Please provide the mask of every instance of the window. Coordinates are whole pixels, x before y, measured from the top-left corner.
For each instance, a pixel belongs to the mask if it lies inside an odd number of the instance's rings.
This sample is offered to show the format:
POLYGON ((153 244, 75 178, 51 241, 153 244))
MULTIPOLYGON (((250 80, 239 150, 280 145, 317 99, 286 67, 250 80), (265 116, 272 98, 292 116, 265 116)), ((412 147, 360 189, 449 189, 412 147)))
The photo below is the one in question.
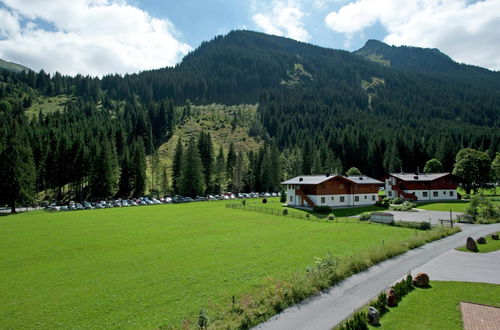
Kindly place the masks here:
POLYGON ((372 201, 375 201, 375 196, 372 196, 372 201))
POLYGON ((290 196, 290 202, 293 202, 293 196, 290 196))
POLYGON ((434 197, 438 197, 438 192, 436 191, 434 191, 433 194, 434 197))
POLYGON ((334 201, 334 196, 333 197, 332 195, 331 200, 334 201))
POLYGON ((443 195, 446 195, 446 193, 447 192, 443 191, 443 195))
POLYGON ((449 191, 449 196, 454 196, 454 192, 453 191, 449 191))
POLYGON ((367 199, 367 196, 365 194, 364 199, 367 199))
POLYGON ((321 197, 321 203, 324 204, 325 202, 325 197, 321 197))
POLYGON ((346 197, 342 196, 341 195, 340 200, 341 203, 345 202, 345 198, 346 197))
POLYGON ((355 197, 355 202, 359 202, 359 196, 355 196, 354 199, 355 197))
POLYGON ((422 196, 424 197, 428 197, 428 192, 424 191, 423 193, 422 191, 422 196))
POLYGON ((389 191, 388 194, 389 197, 392 197, 392 191, 389 191))

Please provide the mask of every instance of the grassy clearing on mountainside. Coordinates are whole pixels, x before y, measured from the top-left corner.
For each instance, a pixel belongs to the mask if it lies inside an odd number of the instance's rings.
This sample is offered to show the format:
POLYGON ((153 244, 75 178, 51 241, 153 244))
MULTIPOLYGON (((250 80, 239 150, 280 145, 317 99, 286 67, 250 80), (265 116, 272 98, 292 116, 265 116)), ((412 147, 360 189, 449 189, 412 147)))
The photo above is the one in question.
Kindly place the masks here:
POLYGON ((60 112, 64 110, 64 108, 69 101, 75 100, 74 97, 63 94, 59 95, 50 97, 41 96, 34 99, 31 108, 27 109, 26 114, 30 117, 38 116, 41 110, 42 114, 47 114, 56 112, 60 112))
POLYGON ((424 329, 435 330, 448 329, 463 329, 462 319, 460 309, 460 301, 465 301, 500 306, 500 285, 481 283, 432 281, 431 277, 430 288, 423 289, 417 288, 403 298, 397 307, 393 308, 380 319, 381 327, 369 327, 375 329, 405 329, 409 330, 413 329, 417 330, 424 329))
POLYGON ((344 257, 373 249, 384 241, 400 241, 414 236, 414 230, 375 224, 361 224, 305 221, 224 208, 224 202, 203 202, 189 204, 165 205, 54 213, 36 212, 0 217, 0 315, 4 328, 154 328, 165 324, 175 325, 187 318, 194 319, 202 307, 208 307, 213 303, 229 303, 233 295, 237 296, 254 291, 272 278, 279 279, 303 270, 314 262, 314 257, 323 257, 329 250, 337 257, 344 257))

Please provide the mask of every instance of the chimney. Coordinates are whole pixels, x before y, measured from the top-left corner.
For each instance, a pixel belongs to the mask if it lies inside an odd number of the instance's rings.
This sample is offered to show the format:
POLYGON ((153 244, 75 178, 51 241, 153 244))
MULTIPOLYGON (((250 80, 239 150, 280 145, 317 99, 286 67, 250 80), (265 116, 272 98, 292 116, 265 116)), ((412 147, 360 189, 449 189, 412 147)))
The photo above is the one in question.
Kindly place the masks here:
POLYGON ((325 176, 328 177, 331 175, 328 173, 326 173, 325 176))
POLYGON ((417 174, 416 176, 415 174, 414 179, 418 179, 419 178, 417 174))
POLYGON ((359 180, 363 180, 363 177, 359 177, 359 180))
POLYGON ((303 180, 303 178, 299 178, 299 182, 302 182, 303 180))

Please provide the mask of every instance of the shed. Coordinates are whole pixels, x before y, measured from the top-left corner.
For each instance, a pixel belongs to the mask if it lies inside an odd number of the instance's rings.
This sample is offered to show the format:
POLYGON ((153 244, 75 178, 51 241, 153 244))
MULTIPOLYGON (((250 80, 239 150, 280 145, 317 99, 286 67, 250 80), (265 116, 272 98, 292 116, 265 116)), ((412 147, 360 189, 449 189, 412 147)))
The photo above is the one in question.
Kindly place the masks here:
POLYGON ((370 219, 368 219, 372 222, 383 223, 387 223, 391 224, 394 223, 394 215, 390 213, 382 212, 373 212, 372 214, 371 212, 370 219))

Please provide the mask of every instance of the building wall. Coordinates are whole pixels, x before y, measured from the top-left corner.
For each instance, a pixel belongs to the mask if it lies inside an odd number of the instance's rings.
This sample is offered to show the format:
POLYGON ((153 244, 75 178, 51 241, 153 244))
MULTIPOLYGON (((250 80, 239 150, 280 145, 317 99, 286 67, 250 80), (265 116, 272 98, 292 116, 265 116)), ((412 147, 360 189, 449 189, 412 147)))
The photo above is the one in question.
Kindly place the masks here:
POLYGON ((372 205, 376 203, 377 199, 378 193, 374 194, 372 193, 370 194, 346 194, 324 195, 308 195, 311 200, 318 206, 343 207, 349 206, 372 205))

